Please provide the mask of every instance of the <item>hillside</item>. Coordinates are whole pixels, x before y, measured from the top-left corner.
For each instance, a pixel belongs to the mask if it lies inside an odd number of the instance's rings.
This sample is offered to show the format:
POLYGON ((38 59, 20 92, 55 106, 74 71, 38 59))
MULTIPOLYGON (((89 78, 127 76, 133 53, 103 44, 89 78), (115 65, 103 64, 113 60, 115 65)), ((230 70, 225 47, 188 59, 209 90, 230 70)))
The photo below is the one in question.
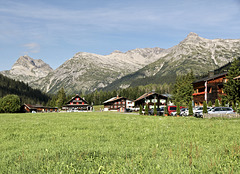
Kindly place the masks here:
POLYGON ((49 96, 43 93, 39 90, 35 89, 33 89, 26 84, 22 82, 11 79, 0 74, 0 98, 1 98, 9 94, 14 94, 19 96, 21 100, 22 103, 35 104, 43 104, 48 102, 49 98, 49 96))
POLYGON ((169 83, 174 82, 177 75, 180 74, 184 74, 192 70, 195 75, 199 75, 206 74, 208 71, 216 69, 232 61, 233 57, 240 57, 240 40, 222 39, 216 39, 212 40, 203 38, 194 33, 190 33, 184 40, 177 45, 163 52, 168 52, 168 53, 154 62, 135 72, 115 81, 103 90, 110 90, 119 88, 124 87, 132 87, 140 85, 145 85, 151 83, 169 83))
POLYGON ((25 56, 21 56, 14 64, 11 69, 12 70, 2 71, 1 73, 6 76, 13 79, 22 81, 26 83, 30 83, 34 81, 46 76, 53 70, 50 66, 40 59, 34 59, 26 55, 25 56))
POLYGON ((210 70, 216 69, 230 62, 235 57, 240 57, 240 39, 214 39, 212 40, 200 37, 195 33, 191 32, 185 39, 178 44, 168 49, 162 49, 157 47, 153 48, 139 48, 125 52, 115 51, 108 55, 101 55, 83 52, 76 53, 73 57, 62 64, 61 66, 54 70, 48 65, 41 60, 36 60, 26 56, 20 57, 10 70, 1 72, 4 75, 14 79, 20 80, 30 85, 31 87, 40 89, 45 92, 53 94, 56 94, 59 89, 63 87, 65 89, 66 93, 70 95, 83 92, 84 93, 90 93, 98 89, 102 89, 106 91, 120 89, 153 83, 157 84, 170 83, 174 82, 177 75, 180 74, 185 74, 193 69, 194 74, 200 76, 207 73, 210 70))

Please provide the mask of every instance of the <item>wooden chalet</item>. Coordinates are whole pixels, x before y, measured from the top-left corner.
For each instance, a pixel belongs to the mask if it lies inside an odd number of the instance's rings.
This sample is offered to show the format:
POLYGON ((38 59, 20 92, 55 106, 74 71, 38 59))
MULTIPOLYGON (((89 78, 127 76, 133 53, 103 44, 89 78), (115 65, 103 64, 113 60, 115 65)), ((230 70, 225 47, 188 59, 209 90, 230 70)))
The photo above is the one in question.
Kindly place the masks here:
POLYGON ((58 108, 56 107, 50 107, 39 105, 23 104, 25 105, 23 105, 21 110, 24 112, 30 113, 43 112, 58 112, 58 108))
POLYGON ((153 91, 151 92, 149 92, 144 94, 138 98, 134 101, 135 103, 135 107, 138 108, 139 108, 141 104, 144 110, 146 104, 148 104, 149 109, 154 108, 154 104, 156 103, 156 107, 159 108, 161 106, 166 104, 168 97, 164 95, 159 94, 153 91))
POLYGON ((62 108, 62 110, 69 111, 87 111, 92 110, 92 106, 88 104, 88 102, 83 98, 81 98, 77 93, 75 97, 74 97, 65 104, 62 108))
POLYGON ((196 107, 196 105, 198 105, 202 106, 203 105, 203 101, 209 102, 210 101, 213 103, 215 103, 216 98, 217 99, 221 100, 221 95, 226 95, 223 90, 223 86, 224 84, 227 80, 226 78, 227 72, 225 72, 218 74, 214 75, 214 72, 210 72, 208 76, 208 77, 203 78, 194 82, 193 83, 194 92, 193 95, 193 99, 196 107))
POLYGON ((133 101, 128 99, 124 97, 120 97, 116 96, 118 97, 114 97, 104 102, 104 111, 118 111, 123 112, 127 109, 130 109, 134 107, 134 105, 133 101))

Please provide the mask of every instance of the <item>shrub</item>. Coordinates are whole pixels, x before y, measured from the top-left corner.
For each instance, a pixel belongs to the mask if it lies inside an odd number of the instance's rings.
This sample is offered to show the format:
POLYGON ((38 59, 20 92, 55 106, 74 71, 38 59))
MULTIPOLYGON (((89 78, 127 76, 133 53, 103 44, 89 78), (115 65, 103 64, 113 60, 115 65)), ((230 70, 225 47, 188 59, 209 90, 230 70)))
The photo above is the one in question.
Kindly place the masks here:
POLYGON ((157 112, 156 103, 154 103, 154 110, 153 114, 156 115, 157 115, 157 112))
POLYGON ((208 113, 207 108, 207 104, 205 100, 203 103, 203 113, 208 113))
POLYGON ((189 114, 187 115, 192 116, 193 114, 193 112, 192 101, 189 101, 188 107, 189 111, 189 114))
POLYGON ((139 114, 142 115, 143 114, 142 110, 143 111, 142 105, 140 105, 140 107, 139 114))
POLYGON ((177 115, 180 115, 180 103, 178 101, 177 106, 177 110, 176 108, 177 115))
POLYGON ((145 115, 148 115, 148 104, 146 104, 145 107, 145 115))
POLYGON ((212 102, 210 100, 208 103, 209 108, 210 107, 212 107, 212 102))
POLYGON ((219 100, 217 98, 215 101, 215 107, 219 107, 219 100))
POLYGON ((20 98, 16 95, 7 95, 1 99, 0 106, 2 112, 7 113, 12 113, 19 112, 20 110, 20 98))
POLYGON ((168 115, 168 109, 166 108, 168 108, 167 104, 164 108, 164 114, 167 115, 168 115))

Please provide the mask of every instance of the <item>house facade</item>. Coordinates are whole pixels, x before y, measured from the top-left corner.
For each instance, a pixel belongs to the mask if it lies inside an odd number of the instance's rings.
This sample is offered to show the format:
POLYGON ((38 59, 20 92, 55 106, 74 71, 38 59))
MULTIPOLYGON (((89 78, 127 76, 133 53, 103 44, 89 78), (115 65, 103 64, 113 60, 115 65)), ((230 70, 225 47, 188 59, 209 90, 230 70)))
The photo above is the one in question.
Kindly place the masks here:
POLYGON ((23 105, 21 110, 24 112, 28 113, 43 112, 58 112, 58 108, 56 107, 50 107, 39 105, 23 104, 25 105, 23 105))
POLYGON ((62 108, 62 110, 69 111, 88 111, 92 110, 92 106, 88 104, 88 103, 85 99, 80 97, 77 93, 75 97, 74 97, 65 104, 62 108))
POLYGON ((138 98, 134 101, 135 103, 135 108, 140 108, 140 104, 144 109, 147 103, 149 108, 149 109, 154 108, 154 104, 156 104, 156 107, 159 108, 161 106, 165 105, 167 101, 168 97, 157 93, 153 91, 151 92, 149 92, 144 94, 138 98))
POLYGON ((104 102, 104 111, 120 111, 124 112, 126 109, 130 109, 134 107, 134 103, 133 101, 128 99, 124 97, 120 97, 116 96, 118 97, 114 97, 104 102))
POLYGON ((227 72, 223 72, 225 73, 217 74, 215 75, 210 73, 208 77, 203 78, 194 82, 193 83, 194 92, 193 95, 193 99, 195 106, 201 106, 203 105, 203 101, 209 102, 210 101, 214 104, 216 99, 221 100, 221 97, 222 95, 226 95, 223 90, 223 86, 225 82, 226 84, 227 79, 226 78, 227 72))

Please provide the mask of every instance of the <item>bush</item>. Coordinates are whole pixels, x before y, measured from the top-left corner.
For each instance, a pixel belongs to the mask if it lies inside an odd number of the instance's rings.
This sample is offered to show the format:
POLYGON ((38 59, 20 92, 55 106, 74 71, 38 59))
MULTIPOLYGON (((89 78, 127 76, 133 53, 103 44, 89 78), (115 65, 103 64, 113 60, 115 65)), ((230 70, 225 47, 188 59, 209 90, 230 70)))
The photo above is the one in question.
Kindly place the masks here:
POLYGON ((142 115, 143 114, 142 110, 143 111, 142 105, 140 105, 140 107, 139 114, 142 115))
POLYGON ((207 108, 207 104, 205 100, 203 103, 203 113, 208 113, 207 108))
POLYGON ((177 115, 180 115, 180 103, 178 101, 177 106, 177 110, 176 108, 177 115))
POLYGON ((148 115, 148 104, 146 104, 145 107, 145 115, 148 115))
POLYGON ((157 112, 156 103, 154 103, 154 110, 153 114, 156 115, 157 115, 157 112))
POLYGON ((164 108, 164 114, 167 115, 168 115, 168 109, 166 108, 168 108, 167 104, 164 108))
POLYGON ((217 98, 215 101, 215 107, 219 107, 219 100, 217 98))
POLYGON ((6 95, 8 96, 3 97, 0 102, 0 104, 1 112, 8 113, 12 113, 19 112, 20 110, 20 98, 16 95, 6 95))
POLYGON ((192 116, 193 114, 193 112, 192 101, 189 101, 188 107, 189 111, 189 114, 187 115, 192 116))
POLYGON ((208 103, 209 108, 210 107, 212 107, 212 102, 210 100, 208 103))

